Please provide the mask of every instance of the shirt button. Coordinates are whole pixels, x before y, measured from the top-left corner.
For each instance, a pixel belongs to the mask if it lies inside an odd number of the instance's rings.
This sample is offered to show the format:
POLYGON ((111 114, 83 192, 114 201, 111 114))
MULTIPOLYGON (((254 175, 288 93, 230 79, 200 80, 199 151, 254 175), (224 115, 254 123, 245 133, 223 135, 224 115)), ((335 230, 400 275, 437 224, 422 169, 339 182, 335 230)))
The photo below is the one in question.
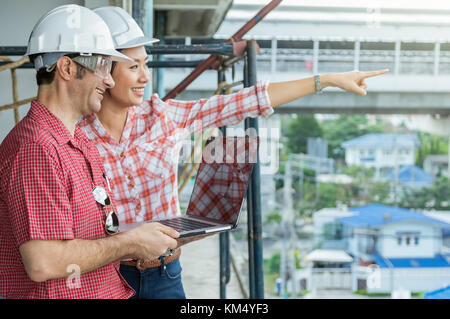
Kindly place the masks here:
POLYGON ((121 151, 120 157, 123 158, 125 156, 123 151, 122 153, 121 151))
POLYGON ((129 179, 131 181, 133 178, 130 174, 128 177, 128 181, 129 179))
POLYGON ((140 202, 138 205, 137 203, 136 210, 138 210, 138 212, 141 208, 140 202))

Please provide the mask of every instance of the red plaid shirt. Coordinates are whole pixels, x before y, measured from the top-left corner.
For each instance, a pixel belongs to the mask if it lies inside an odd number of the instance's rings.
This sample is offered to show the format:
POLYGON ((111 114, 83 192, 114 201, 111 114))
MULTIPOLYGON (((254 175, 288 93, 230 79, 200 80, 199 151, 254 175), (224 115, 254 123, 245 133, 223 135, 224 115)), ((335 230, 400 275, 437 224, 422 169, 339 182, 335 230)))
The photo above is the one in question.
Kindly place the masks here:
POLYGON ((119 261, 80 276, 80 289, 68 284, 66 278, 51 280, 39 283, 32 281, 26 273, 19 251, 19 246, 28 241, 36 239, 45 240, 96 239, 107 236, 102 225, 105 214, 100 205, 95 202, 92 193, 93 184, 107 187, 102 164, 95 146, 89 141, 81 130, 77 127, 73 138, 61 121, 44 106, 33 100, 29 113, 8 135, 0 146, 0 174, 2 178, 0 182, 0 296, 7 298, 128 298, 133 295, 133 291, 119 274, 119 261))
POLYGON ((95 114, 87 116, 80 122, 80 126, 91 140, 95 142, 103 160, 108 178, 112 181, 120 223, 132 223, 175 216, 180 214, 178 199, 178 184, 177 179, 178 159, 182 141, 191 135, 209 128, 227 125, 236 125, 247 117, 268 116, 273 113, 267 91, 268 83, 258 82, 254 87, 246 88, 234 94, 213 96, 209 99, 201 99, 197 101, 180 101, 172 100, 162 101, 157 95, 153 95, 150 100, 143 102, 140 106, 130 107, 128 111, 128 116, 120 142, 115 141, 106 131, 95 114))

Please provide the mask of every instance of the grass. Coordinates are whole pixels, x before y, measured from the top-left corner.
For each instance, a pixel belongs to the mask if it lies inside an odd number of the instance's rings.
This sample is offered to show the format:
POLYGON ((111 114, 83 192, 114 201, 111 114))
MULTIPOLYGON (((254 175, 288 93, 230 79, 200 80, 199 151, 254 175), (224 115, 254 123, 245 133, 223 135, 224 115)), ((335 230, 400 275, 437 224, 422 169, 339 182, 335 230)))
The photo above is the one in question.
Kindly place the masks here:
POLYGON ((276 280, 281 276, 277 273, 266 273, 265 271, 264 276, 264 289, 267 294, 271 295, 275 294, 276 284, 276 280))

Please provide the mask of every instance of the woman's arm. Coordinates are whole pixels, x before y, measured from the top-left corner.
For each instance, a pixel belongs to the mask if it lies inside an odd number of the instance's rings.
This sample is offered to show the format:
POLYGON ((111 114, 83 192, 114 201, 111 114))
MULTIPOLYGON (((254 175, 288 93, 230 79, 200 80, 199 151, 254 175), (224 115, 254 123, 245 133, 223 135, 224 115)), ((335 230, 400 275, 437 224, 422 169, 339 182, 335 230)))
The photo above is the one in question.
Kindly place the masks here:
MULTIPOLYGON (((298 80, 270 83, 268 87, 268 92, 272 107, 274 107, 285 104, 315 92, 315 84, 314 77, 311 77, 298 80)), ((384 70, 363 72, 359 71, 321 75, 320 77, 322 88, 330 87, 338 87, 348 92, 356 93, 363 96, 366 95, 367 84, 366 84, 365 79, 371 77, 380 75, 389 72, 389 68, 384 70)))

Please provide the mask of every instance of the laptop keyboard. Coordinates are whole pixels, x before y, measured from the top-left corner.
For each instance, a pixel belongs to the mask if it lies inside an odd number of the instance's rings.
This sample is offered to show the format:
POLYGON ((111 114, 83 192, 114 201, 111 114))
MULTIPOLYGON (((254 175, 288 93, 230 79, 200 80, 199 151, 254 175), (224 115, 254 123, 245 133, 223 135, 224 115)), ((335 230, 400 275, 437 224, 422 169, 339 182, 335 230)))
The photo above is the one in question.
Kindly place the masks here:
POLYGON ((174 219, 160 220, 156 222, 158 222, 162 224, 173 228, 177 231, 179 232, 184 231, 188 231, 203 228, 209 227, 213 226, 213 225, 190 219, 180 218, 176 218, 174 219))

